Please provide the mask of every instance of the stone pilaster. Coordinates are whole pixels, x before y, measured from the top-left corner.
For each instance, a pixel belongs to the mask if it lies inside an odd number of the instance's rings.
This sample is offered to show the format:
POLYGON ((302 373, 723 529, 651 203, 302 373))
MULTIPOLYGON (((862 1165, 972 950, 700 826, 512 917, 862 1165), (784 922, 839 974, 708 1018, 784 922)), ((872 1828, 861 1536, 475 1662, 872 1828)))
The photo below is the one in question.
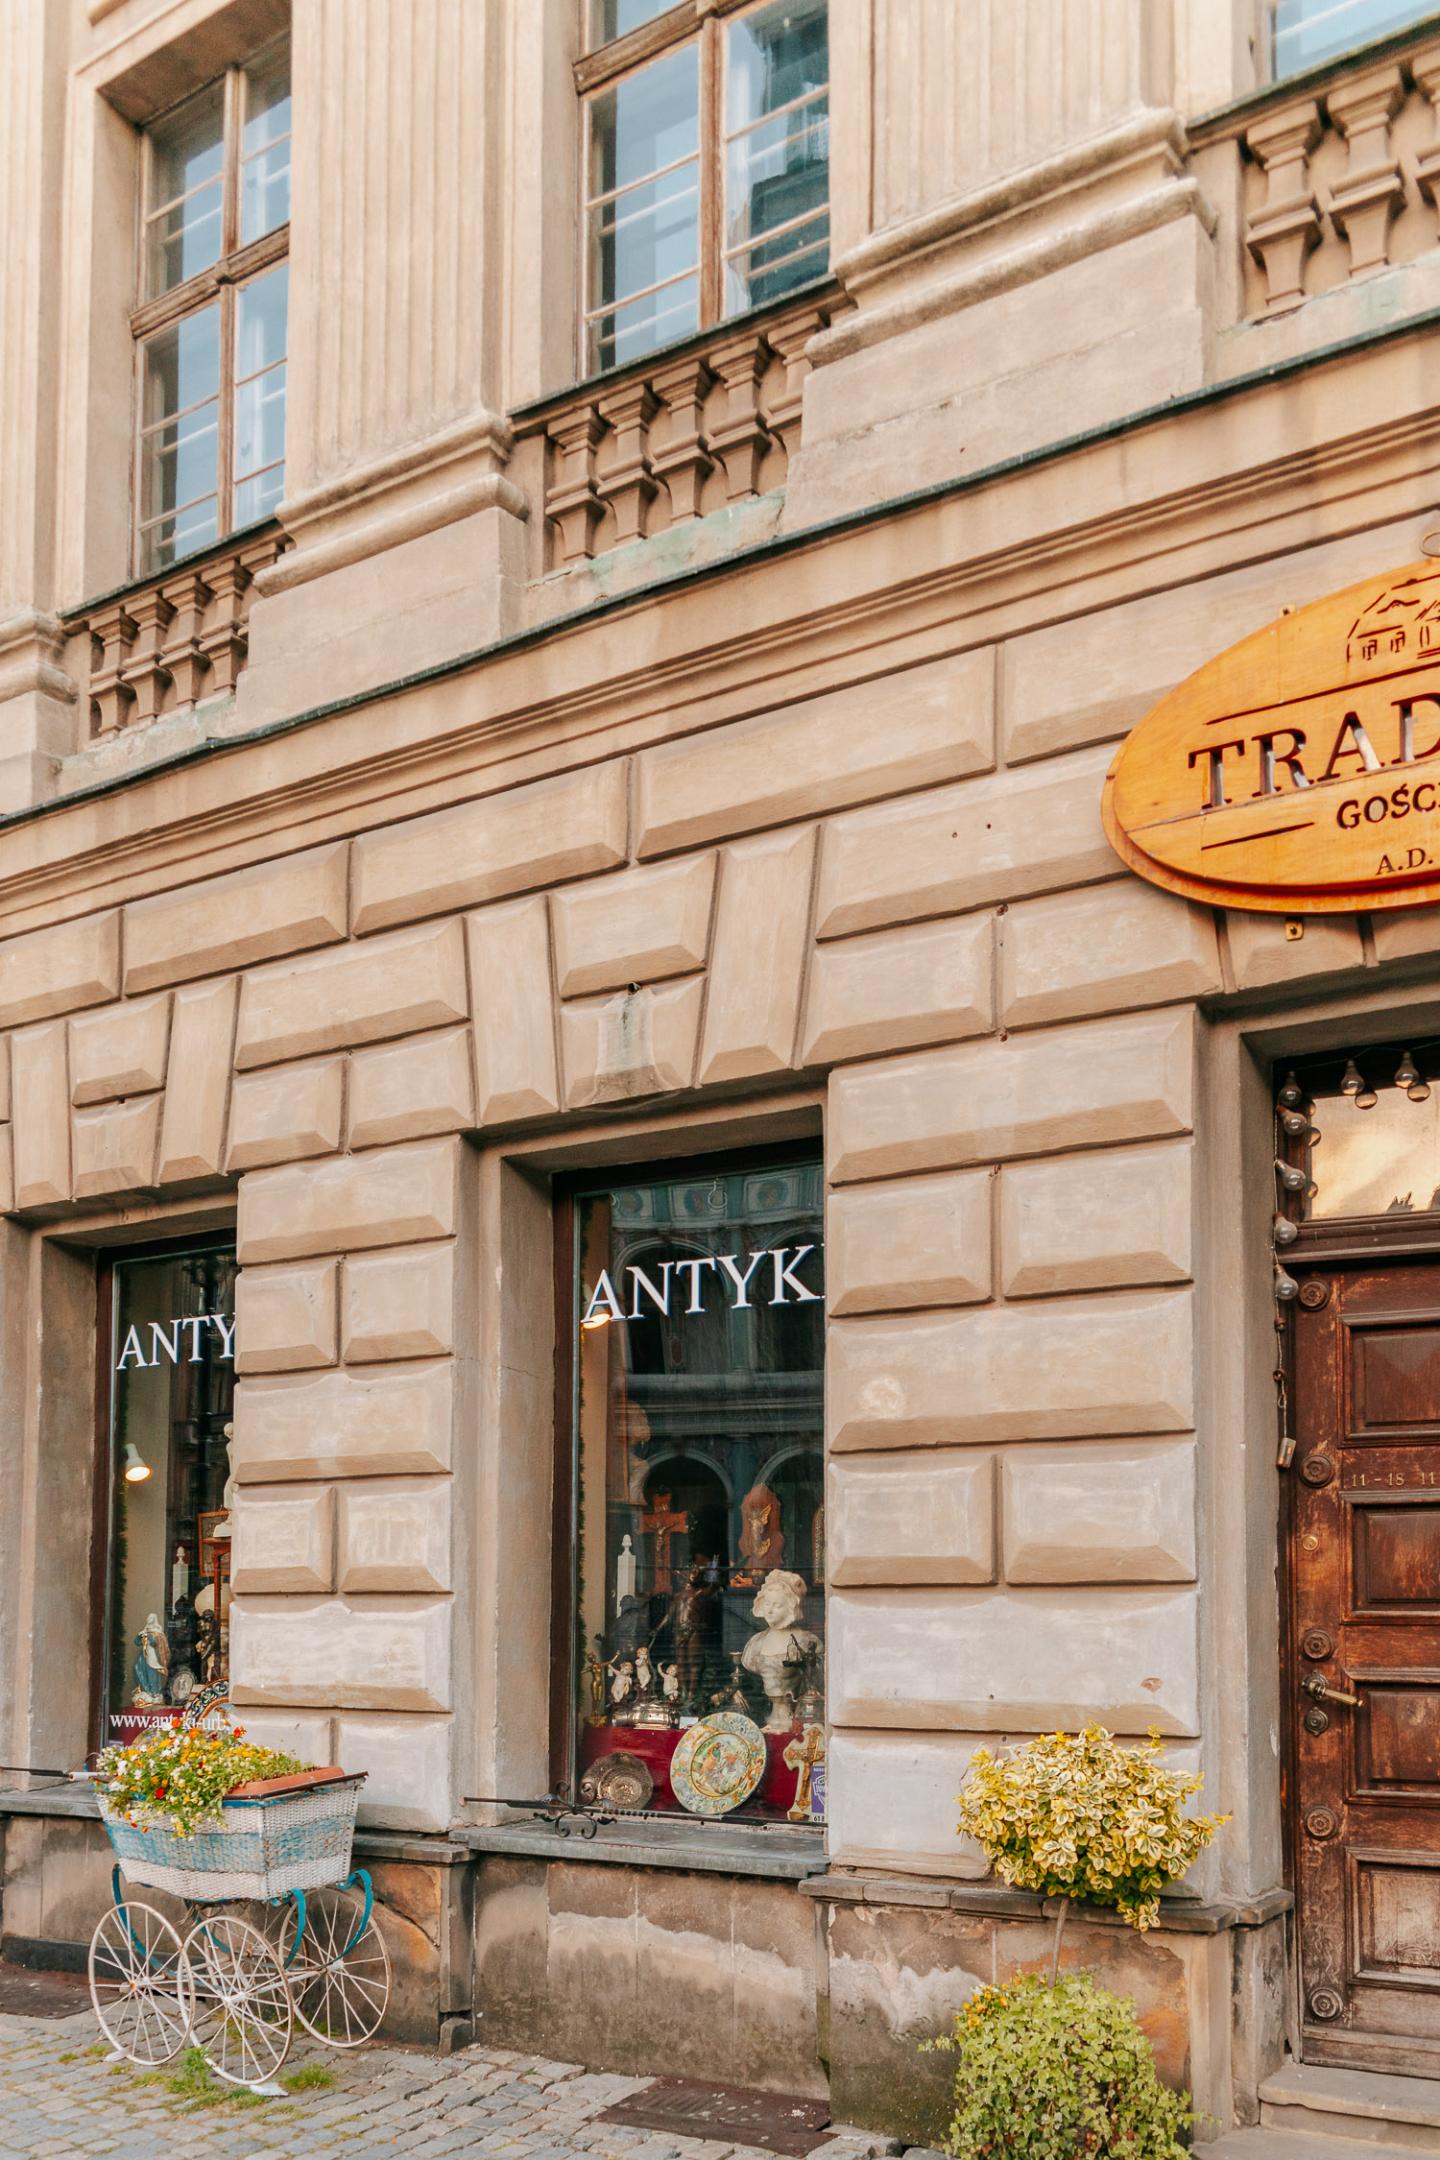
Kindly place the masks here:
POLYGON ((60 149, 63 138, 65 11, 60 0, 28 0, 28 4, 0 10, 0 263, 0 648, 0 812, 21 808, 49 793, 57 759, 73 747, 76 691, 61 667, 53 581, 53 465, 56 441, 58 371, 53 364, 61 222, 60 149))
POLYGON ((296 545, 257 577, 248 673, 240 691, 242 725, 385 680, 495 637, 512 624, 525 499, 504 473, 511 446, 498 378, 501 200, 496 167, 504 68, 501 10, 457 0, 298 0, 294 13, 294 103, 306 122, 295 134, 286 490, 280 514, 296 545))

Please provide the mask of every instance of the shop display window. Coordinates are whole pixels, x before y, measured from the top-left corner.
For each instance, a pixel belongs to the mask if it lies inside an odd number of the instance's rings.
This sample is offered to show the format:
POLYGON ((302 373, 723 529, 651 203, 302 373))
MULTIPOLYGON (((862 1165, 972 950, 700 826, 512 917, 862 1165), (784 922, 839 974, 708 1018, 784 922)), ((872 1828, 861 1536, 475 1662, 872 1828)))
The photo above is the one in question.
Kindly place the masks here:
POLYGON ((134 1738, 146 1727, 178 1719, 199 1689, 228 1680, 235 1262, 233 1248, 213 1247, 116 1260, 102 1279, 102 1340, 108 1366, 108 1508, 100 1737, 104 1743, 134 1738))
POLYGON ((568 1770, 581 1799, 604 1808, 770 1821, 821 1819, 824 1805, 823 1182, 819 1158, 808 1156, 646 1176, 577 1192, 568 1216, 573 1443, 568 1470, 574 1595, 561 1662, 566 1673, 568 1770))

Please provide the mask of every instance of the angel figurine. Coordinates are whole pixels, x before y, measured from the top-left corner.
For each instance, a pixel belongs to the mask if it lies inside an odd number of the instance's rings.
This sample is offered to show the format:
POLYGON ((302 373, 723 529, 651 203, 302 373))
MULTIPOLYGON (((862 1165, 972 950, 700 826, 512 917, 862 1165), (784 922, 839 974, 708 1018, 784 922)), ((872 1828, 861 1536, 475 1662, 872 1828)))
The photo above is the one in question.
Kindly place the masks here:
POLYGON ((661 1663, 659 1669, 663 1696, 666 1702, 673 1706, 678 1705, 681 1691, 680 1675, 678 1663, 661 1663))

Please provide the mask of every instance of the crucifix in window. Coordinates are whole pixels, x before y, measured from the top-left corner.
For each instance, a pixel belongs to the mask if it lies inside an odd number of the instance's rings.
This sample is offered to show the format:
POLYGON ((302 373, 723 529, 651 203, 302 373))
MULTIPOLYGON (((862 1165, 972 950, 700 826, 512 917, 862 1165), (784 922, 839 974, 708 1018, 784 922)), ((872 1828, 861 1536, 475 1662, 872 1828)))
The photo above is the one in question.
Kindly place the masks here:
POLYGON ((647 1511, 641 1514, 639 1521, 640 1530, 653 1536, 652 1591, 669 1593, 672 1587, 670 1539, 674 1535, 685 1533, 689 1527, 689 1513, 672 1509, 672 1497, 668 1492, 655 1494, 647 1511))

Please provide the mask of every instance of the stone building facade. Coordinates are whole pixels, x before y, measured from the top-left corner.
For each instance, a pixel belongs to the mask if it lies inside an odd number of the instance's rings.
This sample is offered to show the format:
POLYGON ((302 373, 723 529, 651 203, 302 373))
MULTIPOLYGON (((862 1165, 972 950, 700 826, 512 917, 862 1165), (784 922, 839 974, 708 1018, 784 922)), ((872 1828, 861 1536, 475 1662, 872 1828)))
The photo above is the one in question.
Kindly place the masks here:
MULTIPOLYGON (((685 51, 737 83, 751 2, 608 9, 552 0, 24 0, 0 12, 0 1719, 1 1934, 11 1955, 73 1954, 106 1897, 108 1857, 90 1802, 54 1779, 114 1732, 142 1619, 114 1563, 126 1452, 182 1414, 123 1391, 195 1364, 228 1393, 207 1398, 197 1549, 166 1517, 160 1601, 225 1618, 231 1701, 256 1737, 369 1773, 361 1826, 397 1971, 396 2030, 448 2048, 475 2034, 567 2058, 829 2095, 837 2118, 933 2137, 946 2071, 915 2052, 977 1984, 1040 1958, 1050 1922, 954 1836, 954 1799, 974 1745, 1087 1721, 1166 1736, 1232 1822, 1150 1936, 1077 1920, 1071 1952, 1138 1997, 1166 2068, 1222 2128, 1251 2121, 1288 2058, 1332 2061, 1293 1906, 1306 1879, 1280 1776, 1295 1740, 1275 1411, 1273 1078, 1308 1058, 1440 1036, 1440 944, 1434 911, 1283 916, 1190 905, 1125 872, 1101 831, 1101 782, 1117 745, 1157 698, 1216 653, 1295 607, 1420 559, 1440 522, 1434 342, 1440 299, 1440 21, 1359 0, 1331 45, 1296 0, 829 0, 825 237, 800 275, 699 304, 700 324, 626 358, 615 287, 586 307, 618 163, 581 170, 633 80, 685 51), (724 1656, 742 1656, 776 1494, 825 1667, 824 1811, 704 1824, 671 1807, 595 1827, 540 1806, 577 1762, 576 1552, 593 1533, 586 1386, 662 1656, 681 1658, 683 1568, 726 1548, 724 1656), (684 1331, 720 1261, 692 1242, 692 1304, 618 1293, 620 1329, 587 1337, 565 1229, 711 1190, 737 1256, 777 1251, 748 1419, 802 1418, 817 1257, 779 1183, 823 1172, 823 1512, 800 1518, 804 1442, 748 1453, 726 1527, 699 1528, 704 1393, 660 1478, 646 1455, 677 1394, 618 1382, 623 1328, 652 1322, 657 1376, 689 1374, 684 1331), (166 458, 188 456, 179 282, 144 263, 202 223, 208 187, 235 229, 195 275, 222 342, 214 509, 186 536, 166 458), (283 472, 245 436, 246 385, 279 382, 252 289, 290 266, 283 472), (144 1304, 136 1266, 199 1258, 225 1324, 191 1360, 206 1307, 144 1304), (280 171, 272 56, 289 64, 289 212, 249 238, 250 194, 280 171), (169 115, 218 112, 216 173, 169 115)), ((1390 1913, 1409 2026, 1341 2014, 1357 2069, 1417 2074, 1440 2055, 1436 1975, 1390 1913)), ((594 1610, 609 1691, 626 1591, 618 1539, 594 1610)), ((775 109, 822 128, 813 70, 775 109)), ((1433 1848, 1396 1895, 1431 1895, 1433 1848)))

